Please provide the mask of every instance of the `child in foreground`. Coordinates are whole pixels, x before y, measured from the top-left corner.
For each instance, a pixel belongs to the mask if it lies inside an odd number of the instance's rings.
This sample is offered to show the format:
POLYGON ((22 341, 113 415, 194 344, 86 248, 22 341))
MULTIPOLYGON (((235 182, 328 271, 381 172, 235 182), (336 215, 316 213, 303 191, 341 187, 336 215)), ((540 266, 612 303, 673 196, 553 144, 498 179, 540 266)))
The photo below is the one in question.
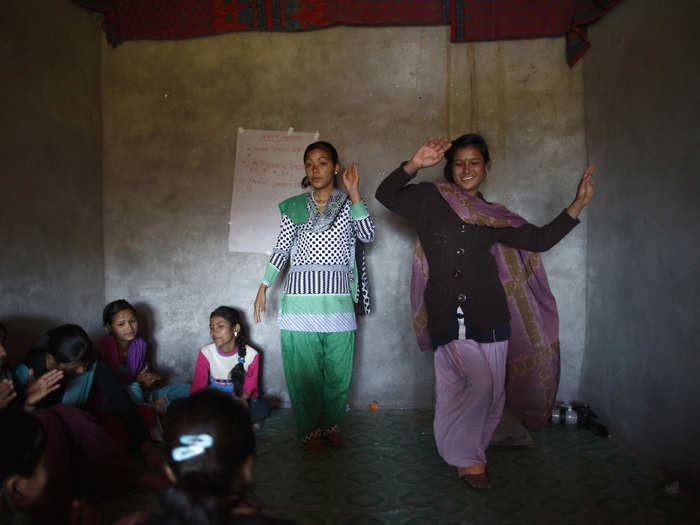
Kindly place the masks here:
MULTIPOLYGON (((142 524, 226 524, 293 525, 291 521, 267 517, 244 500, 245 494, 252 485, 255 460, 255 439, 248 412, 244 404, 223 392, 213 389, 205 389, 173 404, 169 409, 164 436, 164 444, 167 460, 166 473, 173 483, 172 487, 165 491, 162 498, 162 514, 152 516, 142 524)), ((120 521, 118 525, 140 523, 127 517, 120 521)))

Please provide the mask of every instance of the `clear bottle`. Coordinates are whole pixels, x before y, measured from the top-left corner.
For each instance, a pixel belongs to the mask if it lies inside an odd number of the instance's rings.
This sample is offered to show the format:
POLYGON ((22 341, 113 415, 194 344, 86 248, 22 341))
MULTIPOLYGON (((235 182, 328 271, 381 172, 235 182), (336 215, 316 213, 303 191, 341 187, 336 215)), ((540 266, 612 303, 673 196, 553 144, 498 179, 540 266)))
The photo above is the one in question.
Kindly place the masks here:
POLYGON ((566 424, 569 425, 576 425, 578 420, 578 416, 577 412, 573 410, 572 406, 568 406, 566 411, 565 420, 566 424))
POLYGON ((559 424, 560 422, 560 408, 559 406, 555 406, 552 411, 551 422, 554 424, 559 424))

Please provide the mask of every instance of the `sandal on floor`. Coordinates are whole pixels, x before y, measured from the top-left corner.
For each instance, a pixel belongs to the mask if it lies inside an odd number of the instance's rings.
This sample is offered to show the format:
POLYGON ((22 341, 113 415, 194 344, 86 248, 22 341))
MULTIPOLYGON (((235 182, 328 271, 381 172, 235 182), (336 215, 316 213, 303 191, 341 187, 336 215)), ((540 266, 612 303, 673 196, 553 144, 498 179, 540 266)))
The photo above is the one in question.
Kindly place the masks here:
POLYGON ((328 441, 329 445, 333 448, 338 448, 344 446, 344 441, 339 429, 338 425, 334 425, 324 430, 324 435, 328 441))
POLYGON ((326 450, 326 446, 321 436, 322 432, 318 429, 305 435, 302 439, 303 446, 305 451, 310 454, 323 454, 326 450))
POLYGON ((490 480, 485 472, 478 474, 465 474, 460 476, 464 483, 471 488, 476 489, 488 489, 492 487, 490 480))
POLYGON ((333 448, 338 448, 344 446, 344 441, 342 435, 338 432, 330 432, 327 436, 328 441, 329 445, 333 448))
POLYGON ((321 454, 325 453, 326 449, 325 443, 323 441, 320 437, 314 437, 305 442, 303 446, 305 451, 310 454, 321 454))

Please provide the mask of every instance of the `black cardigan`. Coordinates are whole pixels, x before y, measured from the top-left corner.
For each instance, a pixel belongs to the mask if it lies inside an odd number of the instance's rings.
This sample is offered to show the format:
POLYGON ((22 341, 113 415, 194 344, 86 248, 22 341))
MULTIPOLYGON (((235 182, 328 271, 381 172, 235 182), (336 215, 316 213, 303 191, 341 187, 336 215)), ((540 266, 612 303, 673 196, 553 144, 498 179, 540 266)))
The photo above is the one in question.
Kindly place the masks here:
MULTIPOLYGON (((402 165, 385 178, 376 191, 376 198, 389 209, 408 219, 416 229, 429 264, 430 273, 424 297, 428 314, 428 327, 434 347, 446 344, 457 337, 456 309, 460 305, 464 313, 469 338, 479 341, 493 341, 494 329, 498 334, 508 333, 510 317, 505 294, 499 279, 496 261, 488 250, 497 242, 510 246, 535 252, 542 252, 552 247, 568 233, 579 221, 571 217, 565 210, 550 223, 542 228, 529 224, 518 227, 497 228, 467 224, 462 221, 432 183, 407 184, 414 177, 404 171, 402 165)), ((507 339, 506 335, 495 340, 507 339)))

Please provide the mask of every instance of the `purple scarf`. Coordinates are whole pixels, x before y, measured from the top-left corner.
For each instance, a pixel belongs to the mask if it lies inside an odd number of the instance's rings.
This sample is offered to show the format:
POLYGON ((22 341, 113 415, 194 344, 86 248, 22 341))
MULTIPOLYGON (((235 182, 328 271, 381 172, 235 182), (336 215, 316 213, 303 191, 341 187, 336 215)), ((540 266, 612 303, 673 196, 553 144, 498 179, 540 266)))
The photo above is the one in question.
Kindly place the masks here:
POLYGON ((124 384, 129 384, 135 381, 137 375, 143 368, 145 364, 147 343, 141 338, 134 339, 129 345, 127 369, 126 376, 120 369, 118 348, 116 340, 113 336, 114 335, 107 333, 97 345, 100 353, 112 370, 120 379, 124 384))
MULTIPOLYGON (((546 274, 539 255, 525 250, 520 250, 496 243, 490 251, 497 264, 499 277, 505 293, 511 318, 511 334, 508 353, 506 385, 506 407, 524 423, 531 426, 540 426, 549 419, 559 383, 560 365, 558 330, 558 317, 555 300, 549 288, 546 274)), ((470 196, 455 184, 441 181, 434 184, 452 209, 465 223, 499 228, 523 226, 527 222, 501 205, 486 203, 482 199, 470 196)), ((419 347, 423 350, 433 349, 428 327, 428 316, 424 301, 424 294, 429 274, 428 262, 418 240, 412 269, 411 300, 414 327, 419 347)))

